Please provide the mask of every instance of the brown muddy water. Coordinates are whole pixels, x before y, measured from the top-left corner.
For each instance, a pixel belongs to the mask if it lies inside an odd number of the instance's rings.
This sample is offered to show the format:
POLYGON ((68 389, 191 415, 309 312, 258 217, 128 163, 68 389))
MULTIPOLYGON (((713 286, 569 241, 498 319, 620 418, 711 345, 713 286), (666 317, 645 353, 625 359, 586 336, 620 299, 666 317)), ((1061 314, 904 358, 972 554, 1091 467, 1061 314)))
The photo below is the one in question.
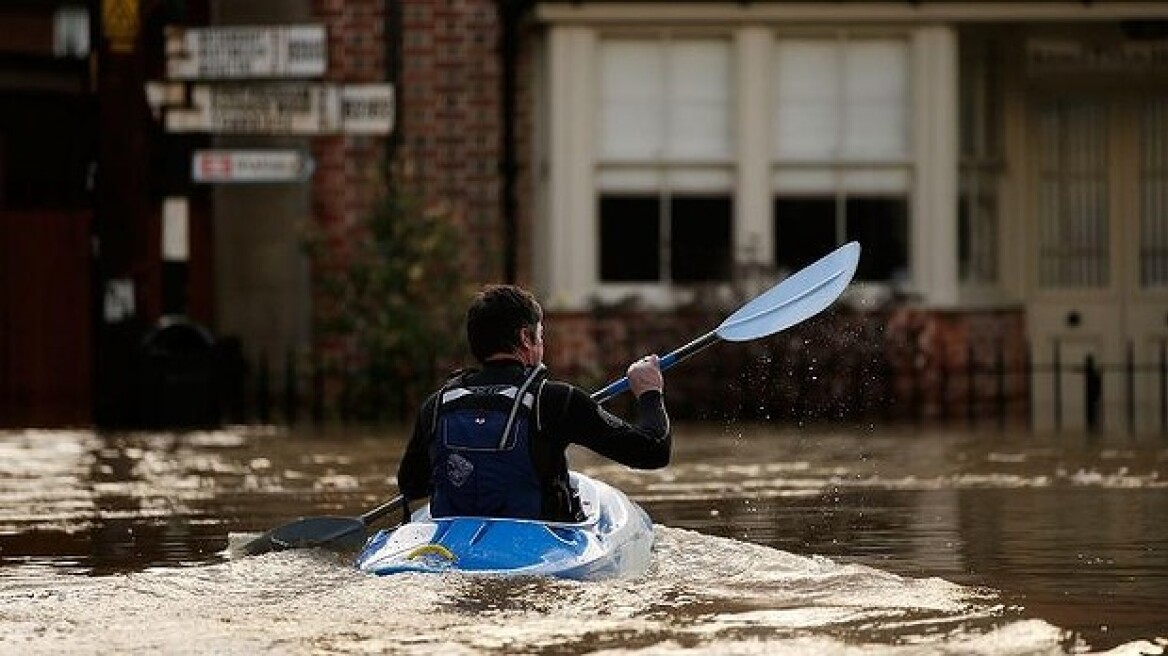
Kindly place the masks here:
POLYGON ((1168 642, 1168 438, 1150 437, 960 433, 928 429, 882 430, 798 429, 767 425, 675 425, 675 459, 664 471, 634 472, 581 451, 572 453, 573 467, 616 485, 645 507, 658 526, 653 565, 641 578, 598 583, 447 575, 368 576, 351 567, 352 554, 300 551, 231 559, 226 545, 300 516, 323 514, 357 515, 395 494, 393 472, 404 442, 402 429, 327 432, 246 427, 186 434, 67 431, 0 431, 0 653, 775 654, 960 654, 1165 653, 1168 642))

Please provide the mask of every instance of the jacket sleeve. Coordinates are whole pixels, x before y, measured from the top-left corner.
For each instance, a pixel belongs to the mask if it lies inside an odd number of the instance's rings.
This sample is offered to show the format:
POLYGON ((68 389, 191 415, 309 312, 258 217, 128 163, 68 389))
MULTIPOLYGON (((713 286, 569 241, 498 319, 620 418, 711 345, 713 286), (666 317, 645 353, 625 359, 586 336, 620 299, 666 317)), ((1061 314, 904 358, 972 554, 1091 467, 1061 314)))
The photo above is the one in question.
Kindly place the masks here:
POLYGON ((430 452, 431 426, 434 399, 432 396, 421 408, 415 421, 413 432, 399 465, 397 479, 400 493, 408 500, 422 499, 430 496, 432 490, 430 452))
POLYGON ((638 417, 635 425, 607 411, 580 389, 567 385, 568 393, 556 427, 566 442, 578 444, 624 465, 639 469, 655 469, 665 467, 669 462, 671 454, 671 429, 662 393, 655 391, 644 392, 637 400, 638 417))

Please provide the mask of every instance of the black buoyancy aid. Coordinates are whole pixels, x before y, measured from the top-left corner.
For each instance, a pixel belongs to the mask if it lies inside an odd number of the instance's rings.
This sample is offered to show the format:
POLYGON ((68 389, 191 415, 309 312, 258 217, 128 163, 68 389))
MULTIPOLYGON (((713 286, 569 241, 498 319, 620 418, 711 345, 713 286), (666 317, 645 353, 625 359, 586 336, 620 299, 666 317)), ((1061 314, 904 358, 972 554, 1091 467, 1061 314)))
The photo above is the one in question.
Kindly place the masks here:
POLYGON ((546 367, 539 363, 518 387, 510 384, 477 386, 466 385, 466 374, 454 378, 443 387, 435 402, 431 447, 432 480, 431 513, 433 517, 466 516, 540 518, 542 510, 542 490, 530 453, 530 446, 538 416, 537 403, 546 375, 546 367))

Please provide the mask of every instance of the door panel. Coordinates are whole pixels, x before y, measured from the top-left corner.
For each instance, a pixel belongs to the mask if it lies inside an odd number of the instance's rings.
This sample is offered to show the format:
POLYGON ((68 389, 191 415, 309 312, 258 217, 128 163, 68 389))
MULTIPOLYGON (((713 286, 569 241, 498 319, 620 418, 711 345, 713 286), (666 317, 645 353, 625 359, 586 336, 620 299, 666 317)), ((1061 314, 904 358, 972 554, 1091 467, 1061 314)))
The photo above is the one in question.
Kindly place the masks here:
POLYGON ((1069 309, 1055 302, 1031 307, 1030 323, 1036 334, 1034 360, 1038 366, 1032 382, 1034 425, 1041 430, 1083 430, 1087 428, 1088 414, 1088 387, 1094 383, 1102 386, 1097 390, 1098 404, 1095 408, 1100 427, 1110 426, 1124 411, 1119 394, 1122 390, 1119 378, 1104 371, 1102 377, 1089 384, 1086 366, 1089 356, 1100 369, 1118 361, 1121 354, 1115 348, 1112 307, 1107 303, 1076 303, 1069 309))
POLYGON ((0 426, 53 426, 87 424, 91 422, 91 276, 90 213, 86 211, 0 211, 0 426))
POLYGON ((1108 107, 1100 100, 1063 98, 1042 103, 1039 109, 1038 126, 1039 137, 1038 206, 1039 235, 1038 266, 1038 285, 1042 290, 1095 290, 1107 288, 1111 281, 1109 244, 1111 227, 1109 161, 1110 136, 1108 107))
POLYGON ((1139 225, 1137 246, 1139 271, 1136 283, 1140 292, 1165 294, 1168 290, 1168 95, 1142 99, 1139 120, 1140 168, 1137 183, 1139 225))
POLYGON ((1054 392, 1042 390, 1053 381, 1035 380, 1035 426, 1074 429, 1085 427, 1083 359, 1090 353, 1102 370, 1100 419, 1105 430, 1160 431, 1164 400, 1159 363, 1160 343, 1168 338, 1168 95, 1139 98, 1120 94, 1053 94, 1035 101, 1031 119, 1032 220, 1029 324, 1036 362, 1041 370, 1052 365, 1054 343, 1062 346, 1063 386, 1061 417, 1051 407, 1054 392))
POLYGON ((1131 228, 1125 232, 1133 242, 1124 250, 1131 254, 1127 276, 1124 312, 1125 337, 1132 345, 1134 369, 1131 382, 1135 428, 1138 432, 1168 432, 1168 380, 1161 364, 1162 350, 1168 348, 1168 94, 1146 96, 1133 103, 1134 116, 1130 122, 1136 133, 1133 158, 1138 164, 1138 169, 1131 179, 1133 203, 1131 228))
POLYGON ((1132 349, 1132 358, 1134 369, 1131 375, 1131 391, 1134 395, 1132 410, 1136 430, 1141 433, 1168 433, 1168 382, 1162 359, 1168 347, 1168 302, 1134 304, 1128 311, 1128 323, 1132 349))

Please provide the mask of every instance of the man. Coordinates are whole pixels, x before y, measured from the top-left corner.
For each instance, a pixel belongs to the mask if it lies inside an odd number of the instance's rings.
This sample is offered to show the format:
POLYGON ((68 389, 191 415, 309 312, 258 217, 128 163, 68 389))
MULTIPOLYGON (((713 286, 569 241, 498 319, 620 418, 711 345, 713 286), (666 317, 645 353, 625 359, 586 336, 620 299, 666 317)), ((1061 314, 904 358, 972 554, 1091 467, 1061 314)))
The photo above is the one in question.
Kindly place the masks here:
POLYGON ((488 285, 477 294, 466 314, 467 342, 482 368, 459 372, 423 404, 398 472, 398 486, 407 500, 430 497, 431 515, 515 517, 559 521, 583 520, 579 499, 570 485, 565 449, 576 443, 625 465, 642 469, 662 468, 669 463, 671 448, 670 426, 663 399, 663 379, 657 356, 647 356, 629 365, 627 376, 638 406, 638 421, 635 426, 604 410, 583 390, 564 382, 547 380, 544 364, 542 310, 531 293, 512 285, 488 285))

